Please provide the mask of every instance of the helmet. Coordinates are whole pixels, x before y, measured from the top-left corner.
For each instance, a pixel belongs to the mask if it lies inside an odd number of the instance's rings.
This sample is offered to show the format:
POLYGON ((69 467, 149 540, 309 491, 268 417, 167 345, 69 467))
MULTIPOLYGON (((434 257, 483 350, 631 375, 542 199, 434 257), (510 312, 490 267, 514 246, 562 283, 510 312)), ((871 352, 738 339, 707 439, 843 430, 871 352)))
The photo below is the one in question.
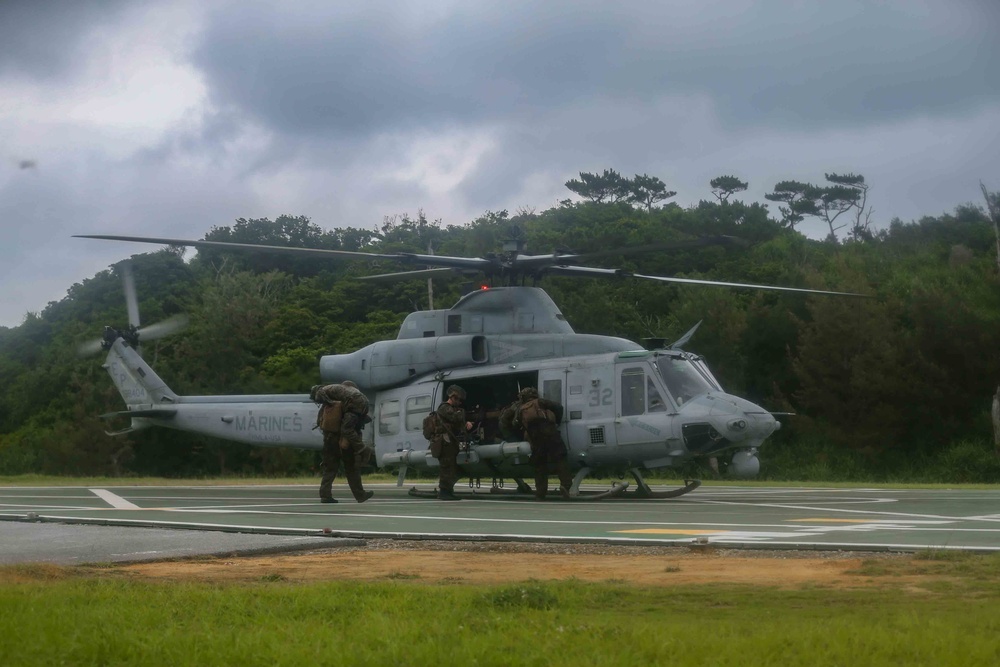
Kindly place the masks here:
POLYGON ((341 384, 344 386, 355 388, 359 388, 358 387, 353 381, 348 380, 344 380, 341 384))
POLYGON ((525 387, 520 391, 519 396, 520 400, 526 401, 538 398, 538 393, 536 388, 532 387, 525 387))
POLYGON ((455 396, 464 401, 466 397, 466 391, 461 387, 457 385, 452 385, 447 388, 446 393, 448 397, 455 396))
POLYGON ((310 400, 316 402, 316 395, 318 391, 323 385, 316 384, 312 386, 309 394, 310 400))

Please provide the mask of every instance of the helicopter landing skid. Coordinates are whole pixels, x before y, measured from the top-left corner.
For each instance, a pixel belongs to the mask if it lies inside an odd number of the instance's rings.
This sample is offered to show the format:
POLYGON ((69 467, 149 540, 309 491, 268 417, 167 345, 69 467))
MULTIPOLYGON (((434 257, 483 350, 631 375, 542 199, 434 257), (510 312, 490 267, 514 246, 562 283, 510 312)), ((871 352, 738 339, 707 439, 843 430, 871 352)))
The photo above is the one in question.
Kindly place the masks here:
POLYGON ((571 493, 568 498, 560 497, 557 493, 556 498, 561 500, 578 501, 598 501, 613 498, 622 497, 629 486, 629 482, 614 482, 611 489, 601 492, 580 491, 575 495, 571 493))
MULTIPOLYGON (((601 492, 581 492, 575 495, 571 495, 567 498, 562 496, 557 492, 547 494, 547 500, 578 502, 593 502, 612 498, 621 497, 629 486, 629 482, 616 482, 611 489, 601 492)), ((490 495, 503 495, 512 499, 523 500, 534 500, 535 498, 530 492, 526 493, 514 489, 508 490, 495 488, 491 488, 490 495)), ((434 499, 438 498, 437 489, 425 490, 412 487, 407 494, 412 497, 434 499)), ((466 493, 455 491, 455 495, 465 498, 484 498, 485 494, 466 493)))
POLYGON ((686 485, 667 491, 653 491, 644 480, 641 475, 633 473, 636 479, 637 489, 630 495, 637 499, 666 499, 679 497, 699 488, 702 482, 699 480, 684 480, 686 485))

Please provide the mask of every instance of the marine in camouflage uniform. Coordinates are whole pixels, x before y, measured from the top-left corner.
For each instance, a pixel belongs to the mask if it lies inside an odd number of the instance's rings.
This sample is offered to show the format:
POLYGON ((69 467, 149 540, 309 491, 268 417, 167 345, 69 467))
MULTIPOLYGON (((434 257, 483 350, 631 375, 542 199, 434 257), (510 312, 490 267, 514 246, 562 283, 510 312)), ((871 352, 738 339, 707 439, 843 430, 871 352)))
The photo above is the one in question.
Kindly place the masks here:
POLYGON ((515 425, 518 421, 525 432, 532 451, 530 461, 535 469, 536 499, 542 500, 547 496, 549 471, 554 469, 560 480, 560 493, 564 498, 568 498, 572 479, 568 468, 566 447, 557 425, 561 423, 564 409, 560 403, 539 397, 536 388, 528 387, 521 390, 517 419, 515 425))
POLYGON ((472 425, 466 421, 465 410, 461 407, 467 394, 459 385, 453 385, 447 388, 447 400, 439 405, 436 411, 439 419, 439 428, 431 447, 439 452, 438 460, 440 465, 438 498, 444 500, 460 500, 454 493, 454 486, 458 478, 457 458, 459 451, 459 436, 467 431, 472 425))
POLYGON ((524 439, 523 432, 518 421, 518 412, 521 404, 519 398, 502 410, 499 419, 499 427, 501 435, 505 441, 519 441, 524 439))
POLYGON ((350 380, 339 384, 319 385, 314 386, 310 394, 311 399, 320 404, 325 404, 339 401, 342 405, 343 414, 340 431, 324 431, 321 469, 323 473, 319 491, 321 502, 330 503, 338 502, 332 496, 332 485, 342 462, 350 490, 358 503, 363 502, 373 496, 373 492, 364 490, 359 468, 369 451, 365 446, 361 437, 361 431, 367 419, 368 405, 367 397, 350 380), (347 446, 342 449, 341 440, 347 446))

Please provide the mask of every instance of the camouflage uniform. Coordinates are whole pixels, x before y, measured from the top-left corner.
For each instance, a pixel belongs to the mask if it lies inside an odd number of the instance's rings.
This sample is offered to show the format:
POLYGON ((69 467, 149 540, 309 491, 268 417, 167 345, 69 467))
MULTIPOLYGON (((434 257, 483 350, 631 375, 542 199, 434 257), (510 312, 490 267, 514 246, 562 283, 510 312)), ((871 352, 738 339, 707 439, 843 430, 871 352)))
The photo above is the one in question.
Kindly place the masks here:
POLYGON ((368 401, 365 395, 351 383, 346 382, 342 384, 334 384, 313 387, 311 397, 315 402, 324 404, 339 400, 342 404, 343 414, 340 431, 324 431, 324 436, 321 467, 323 472, 319 492, 322 502, 337 502, 332 497, 332 484, 342 462, 346 478, 353 495, 358 502, 363 502, 374 494, 364 490, 359 468, 370 451, 366 449, 361 437, 361 431, 367 418, 368 401), (340 445, 342 438, 348 446, 343 450, 340 445))
POLYGON ((557 402, 538 397, 537 391, 533 388, 525 388, 521 393, 521 402, 518 412, 518 420, 524 429, 532 451, 530 460, 535 468, 536 499, 544 499, 547 493, 549 472, 553 467, 560 480, 560 492, 564 497, 568 497, 572 479, 568 469, 566 447, 558 427, 563 415, 563 406, 557 402), (531 414, 540 412, 540 416, 532 418, 531 414))
MULTIPOLYGON (((439 480, 439 498, 449 500, 458 499, 454 494, 454 486, 458 478, 457 458, 459 451, 459 436, 466 431, 466 416, 463 408, 454 406, 447 401, 440 404, 436 411, 439 419, 440 427, 435 438, 436 442, 432 443, 435 448, 439 448, 440 454, 438 458, 440 467, 439 480)), ((454 393, 464 400, 465 391, 453 384, 448 390, 449 399, 454 393)))
POLYGON ((517 419, 520 406, 520 400, 516 400, 504 408, 499 417, 499 426, 502 437, 507 441, 518 441, 523 439, 523 432, 517 419))

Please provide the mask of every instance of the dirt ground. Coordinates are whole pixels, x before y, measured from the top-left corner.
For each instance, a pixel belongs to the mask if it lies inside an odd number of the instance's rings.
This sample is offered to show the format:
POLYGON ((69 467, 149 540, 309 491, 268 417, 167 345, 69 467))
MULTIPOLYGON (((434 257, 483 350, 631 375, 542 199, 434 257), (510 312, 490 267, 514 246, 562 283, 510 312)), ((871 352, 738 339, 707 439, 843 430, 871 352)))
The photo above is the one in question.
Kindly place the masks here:
MULTIPOLYGON (((491 543, 373 541, 362 547, 329 549, 291 554, 183 560, 132 564, 114 569, 129 576, 161 580, 229 582, 275 580, 297 582, 329 580, 412 580, 433 583, 503 584, 529 580, 576 579, 586 581, 620 582, 651 586, 668 586, 682 584, 749 584, 783 588, 810 586, 855 588, 879 585, 878 579, 860 572, 863 561, 911 558, 903 554, 839 552, 745 551, 680 547, 615 547, 611 546, 491 543)), ((895 584, 917 584, 893 577, 895 584)))

